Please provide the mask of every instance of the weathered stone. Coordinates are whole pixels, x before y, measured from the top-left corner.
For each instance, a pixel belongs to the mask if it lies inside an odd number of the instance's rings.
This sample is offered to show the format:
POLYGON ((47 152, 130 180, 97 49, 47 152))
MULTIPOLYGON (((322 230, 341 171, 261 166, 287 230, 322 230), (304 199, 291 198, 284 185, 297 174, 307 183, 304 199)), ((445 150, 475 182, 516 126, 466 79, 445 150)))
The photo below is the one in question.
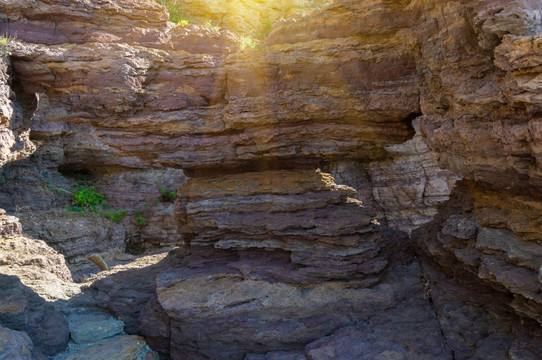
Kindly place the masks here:
POLYGON ((45 241, 53 248, 63 255, 74 273, 78 273, 83 269, 93 267, 95 272, 99 271, 98 267, 90 262, 87 257, 96 252, 101 253, 107 260, 124 250, 126 236, 124 227, 97 215, 92 215, 88 217, 83 217, 76 213, 70 213, 64 209, 57 209, 49 211, 34 213, 29 220, 25 214, 19 217, 25 222, 24 231, 29 234, 45 241))
POLYGON ((25 285, 29 287, 41 296, 48 300, 66 299, 78 293, 79 289, 77 285, 72 283, 72 276, 64 261, 64 257, 55 251, 42 240, 37 240, 22 236, 0 240, 0 273, 7 275, 13 275, 18 277, 25 285))
MULTIPOLYGON (((160 168, 182 168, 190 179, 171 176, 170 185, 178 187, 175 219, 170 203, 144 215, 150 223, 137 229, 133 220, 126 220, 128 238, 163 244, 178 223, 179 231, 168 245, 182 241, 189 246, 154 265, 148 259, 98 275, 93 284, 99 302, 126 321, 128 331, 148 334, 161 352, 174 358, 243 357, 246 352, 300 351, 309 341, 313 358, 364 356, 374 358, 471 358, 536 357, 540 342, 540 243, 542 202, 540 60, 540 2, 533 0, 336 1, 324 10, 278 22, 260 48, 237 53, 239 42, 232 34, 194 25, 176 26, 167 22, 166 10, 150 1, 23 2, 0 2, 0 31, 18 35, 12 51, 18 101, 24 101, 20 125, 3 126, 10 159, 18 157, 14 137, 25 138, 28 125, 42 146, 33 164, 63 171, 83 171, 121 179, 123 174, 152 173, 160 168), (418 273, 400 269, 417 296, 395 285, 386 271, 401 262, 411 263, 403 236, 370 223, 376 215, 398 229, 411 230, 435 216, 435 220, 412 235, 424 263, 438 263, 440 271, 425 270, 436 283, 422 289, 418 273), (361 175, 374 183, 357 196, 314 169, 324 162, 332 169, 340 162, 364 165, 361 175), (426 298, 433 289, 462 301, 433 300, 442 328, 438 329, 426 298), (454 190, 451 201, 439 208, 456 176, 437 167, 437 158, 442 167, 467 179, 454 190), (448 289, 445 275, 456 278, 459 284, 448 289), (413 317, 406 325, 396 319, 411 312, 413 317), (419 135, 415 135, 413 119, 420 115, 419 135), (454 354, 445 352, 440 329, 454 354), (410 295, 414 302, 394 298, 399 293, 410 295), (379 310, 369 318, 362 312, 372 307, 379 310), (465 301, 488 307, 490 315, 465 301), (40 106, 32 106, 37 92, 40 106)), ((42 210, 61 204, 60 197, 47 200, 35 200, 42 210)), ((44 192, 38 189, 21 195, 13 188, 3 193, 20 199, 44 192)), ((59 241, 61 221, 53 222, 51 241, 59 241)), ((111 194, 115 179, 103 183, 103 191, 111 194)), ((73 244, 65 249, 71 261, 77 250, 73 244)), ((35 227, 27 214, 24 227, 35 227)), ((129 177, 134 190, 138 176, 129 177)))
POLYGON ((265 354, 247 354, 244 360, 307 360, 303 353, 299 352, 290 352, 278 351, 276 352, 269 352, 265 354))
POLYGON ((410 231, 431 220, 436 213, 438 205, 447 200, 451 189, 459 177, 439 167, 436 153, 431 152, 425 144, 419 131, 419 119, 414 119, 413 126, 416 131, 415 137, 402 144, 385 146, 389 159, 386 161, 360 162, 344 161, 332 162, 324 166, 325 170, 330 172, 337 179, 339 184, 344 184, 355 188, 357 192, 356 198, 363 201, 364 206, 372 209, 379 222, 394 229, 405 231, 410 231))
POLYGON ((35 355, 33 357, 34 348, 33 343, 26 333, 18 331, 11 330, 0 326, 0 359, 5 360, 11 359, 24 360, 36 360, 41 359, 35 355))
POLYGON ((371 222, 371 217, 357 200, 346 198, 354 189, 334 184, 332 176, 316 171, 292 171, 281 170, 275 171, 244 173, 217 177, 192 179, 179 189, 178 213, 181 223, 180 231, 192 246, 212 246, 216 248, 240 250, 251 249, 273 249, 290 252, 291 264, 299 268, 289 276, 295 276, 298 282, 320 282, 327 279, 343 279, 356 280, 379 273, 388 263, 385 257, 379 255, 381 240, 371 222), (279 187, 278 182, 285 185, 279 187))
POLYGON ((158 356, 145 344, 145 339, 139 336, 130 335, 114 337, 82 349, 78 351, 71 352, 61 360, 80 360, 103 359, 134 360, 159 360, 158 356))
POLYGON ((21 235, 22 231, 22 227, 20 223, 16 217, 10 216, 5 215, 5 210, 0 209, 0 236, 3 238, 12 238, 21 235))
POLYGON ((34 144, 29 140, 29 132, 26 126, 27 121, 23 117, 23 111, 16 100, 15 92, 11 90, 12 77, 10 74, 10 63, 6 53, 8 50, 3 48, 0 54, 0 167, 8 163, 25 158, 34 152, 36 148, 34 144))
POLYGON ((26 332, 36 347, 47 355, 52 355, 66 347, 69 339, 69 332, 66 320, 62 314, 55 310, 53 306, 47 302, 33 291, 22 284, 16 277, 0 274, 0 325, 15 330, 26 332))
POLYGON ((165 253, 161 254, 142 257, 129 264, 115 266, 111 270, 99 273, 92 280, 91 287, 99 291, 95 296, 95 300, 98 305, 109 310, 118 316, 119 319, 125 323, 125 328, 128 333, 140 333, 141 329, 139 323, 139 315, 145 305, 155 292, 155 277, 161 271, 170 266, 171 258, 167 258, 165 253))
POLYGON ((76 344, 87 344, 94 343, 121 333, 124 329, 124 323, 111 317, 91 315, 87 316, 79 316, 77 317, 73 316, 68 319, 71 338, 76 344))

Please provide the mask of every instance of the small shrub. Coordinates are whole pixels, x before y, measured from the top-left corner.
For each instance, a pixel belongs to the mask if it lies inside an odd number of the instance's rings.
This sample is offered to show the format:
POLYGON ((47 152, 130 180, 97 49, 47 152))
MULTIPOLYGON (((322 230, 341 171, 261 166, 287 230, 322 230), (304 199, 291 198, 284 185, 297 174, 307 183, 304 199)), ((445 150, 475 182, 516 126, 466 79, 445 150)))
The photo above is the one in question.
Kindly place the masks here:
POLYGON ((204 24, 204 26, 210 29, 214 30, 219 31, 221 30, 220 26, 214 25, 211 20, 207 20, 204 24))
POLYGON ((96 210, 96 208, 104 199, 104 195, 95 192, 94 185, 90 187, 80 187, 74 192, 73 197, 73 203, 84 209, 89 210, 96 210))
POLYGON ((105 217, 110 220, 117 223, 122 222, 128 213, 128 211, 126 210, 119 210, 115 211, 109 211, 105 213, 105 217))
POLYGON ((143 217, 142 218, 141 216, 136 218, 136 223, 140 226, 141 226, 148 221, 147 220, 147 219, 143 217))
POLYGON ((11 39, 8 37, 4 36, 0 36, 0 56, 9 55, 11 54, 11 48, 10 43, 11 39))
POLYGON ((84 211, 82 207, 74 205, 72 206, 68 206, 67 209, 69 212, 79 212, 79 213, 84 211))
POLYGON ((259 43, 260 42, 250 36, 245 36, 241 38, 241 50, 243 50, 247 48, 255 48, 259 43))
POLYGON ((169 201, 174 199, 176 195, 175 191, 171 191, 171 192, 166 189, 167 188, 162 188, 161 191, 162 195, 162 199, 165 201, 169 201))
POLYGON ((183 16, 179 0, 156 0, 157 2, 158 3, 166 7, 169 13, 169 21, 176 23, 180 25, 186 25, 190 23, 187 19, 183 18, 183 16))

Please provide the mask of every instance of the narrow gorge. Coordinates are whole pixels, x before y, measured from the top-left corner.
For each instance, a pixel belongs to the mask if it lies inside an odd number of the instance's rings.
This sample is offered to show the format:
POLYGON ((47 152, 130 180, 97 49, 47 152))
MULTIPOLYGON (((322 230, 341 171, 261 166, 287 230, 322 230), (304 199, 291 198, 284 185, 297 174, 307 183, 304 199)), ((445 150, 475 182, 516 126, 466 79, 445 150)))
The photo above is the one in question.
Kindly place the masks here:
POLYGON ((65 360, 358 360, 533 360, 542 359, 542 2, 535 0, 254 0, 0 0, 0 359, 65 360))

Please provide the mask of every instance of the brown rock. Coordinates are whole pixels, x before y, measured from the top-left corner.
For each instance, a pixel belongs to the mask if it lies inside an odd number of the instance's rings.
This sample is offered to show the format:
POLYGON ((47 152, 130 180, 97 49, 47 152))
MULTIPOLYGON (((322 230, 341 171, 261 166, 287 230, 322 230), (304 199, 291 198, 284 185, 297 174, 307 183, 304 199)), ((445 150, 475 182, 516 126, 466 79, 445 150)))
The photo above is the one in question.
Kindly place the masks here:
POLYGON ((3 238, 0 243, 0 273, 7 275, 12 275, 16 276, 27 286, 31 288, 41 296, 48 300, 68 299, 79 292, 78 286, 72 282, 72 276, 65 262, 64 257, 55 251, 42 240, 37 240, 22 236, 18 236, 13 238, 7 239, 3 238))
POLYGON ((368 213, 356 200, 346 198, 353 189, 334 184, 332 176, 316 171, 283 171, 275 171, 247 173, 208 178, 196 178, 190 180, 177 191, 181 196, 177 204, 182 236, 190 241, 191 246, 212 246, 216 248, 241 250, 250 249, 284 250, 291 253, 291 263, 298 267, 298 281, 307 276, 303 282, 337 278, 354 280, 379 273, 387 264, 386 258, 379 256, 380 238, 372 224, 368 213))
POLYGON ((35 213, 28 218, 26 214, 20 218, 26 223, 25 232, 34 237, 42 239, 65 257, 67 263, 78 279, 80 272, 87 269, 98 273, 99 269, 86 258, 96 252, 101 254, 108 260, 124 250, 126 237, 124 227, 97 215, 91 215, 87 217, 81 216, 77 213, 70 213, 64 209, 56 209, 51 211, 35 213))
POLYGON ((99 273, 90 280, 92 289, 96 289, 99 291, 94 295, 97 305, 107 309, 116 314, 125 324, 125 330, 129 333, 141 333, 141 329, 139 323, 139 315, 146 304, 155 292, 155 278, 157 274, 170 266, 171 259, 166 258, 166 253, 162 254, 154 255, 139 258, 130 264, 114 266, 111 270, 99 273))
POLYGON ((23 112, 16 100, 15 92, 11 90, 12 77, 10 68, 11 63, 4 52, 3 48, 0 54, 0 167, 10 162, 22 159, 29 156, 35 151, 36 147, 29 139, 29 132, 26 124, 28 119, 23 119, 23 112))

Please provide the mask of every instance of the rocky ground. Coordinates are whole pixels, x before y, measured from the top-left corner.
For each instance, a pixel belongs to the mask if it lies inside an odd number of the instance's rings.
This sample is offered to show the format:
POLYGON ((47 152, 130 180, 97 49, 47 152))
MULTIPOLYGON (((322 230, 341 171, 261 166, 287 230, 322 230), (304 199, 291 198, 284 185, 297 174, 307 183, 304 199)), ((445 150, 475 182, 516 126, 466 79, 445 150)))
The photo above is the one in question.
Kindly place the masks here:
POLYGON ((213 2, 181 1, 196 24, 208 19, 223 27, 172 24, 165 9, 152 0, 56 1, 0 1, 0 32, 12 37, 0 54, 0 208, 0 240, 0 356, 28 359, 170 359, 324 360, 334 359, 538 359, 542 350, 541 235, 540 94, 542 8, 537 1, 521 0, 430 1, 394 0, 316 2, 307 8, 300 2, 277 2, 273 7, 273 17, 303 12, 272 24, 258 47, 245 48, 242 37, 261 26, 265 5, 233 3, 225 10, 213 2), (96 204, 82 206, 74 200, 81 189, 102 197, 96 204), (113 268, 102 271, 87 258, 97 252, 113 268))

